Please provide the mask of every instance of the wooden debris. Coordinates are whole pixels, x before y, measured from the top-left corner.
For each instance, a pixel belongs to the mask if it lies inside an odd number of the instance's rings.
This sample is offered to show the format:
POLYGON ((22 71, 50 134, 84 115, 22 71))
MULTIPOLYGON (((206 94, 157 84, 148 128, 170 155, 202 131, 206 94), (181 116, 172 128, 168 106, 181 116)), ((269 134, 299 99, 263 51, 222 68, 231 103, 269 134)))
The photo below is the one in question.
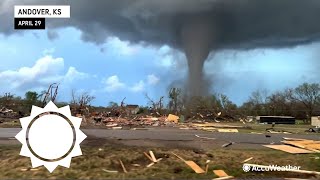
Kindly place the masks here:
POLYGON ((209 166, 210 160, 207 160, 206 162, 205 173, 207 174, 209 166))
POLYGON ((196 137, 203 139, 215 140, 217 138, 204 137, 198 136, 200 135, 195 134, 196 137))
POLYGON ((223 144, 222 147, 227 147, 234 144, 234 142, 230 142, 230 143, 223 144))
POLYGON ((179 117, 175 115, 171 114, 169 114, 167 118, 167 121, 171 122, 178 123, 179 117))
POLYGON ((244 163, 245 163, 253 159, 253 157, 249 157, 251 158, 246 159, 243 161, 241 162, 244 163))
POLYGON ((144 153, 144 154, 149 160, 153 162, 153 160, 151 156, 145 152, 144 153))
POLYGON ((303 139, 293 138, 283 137, 284 140, 288 140, 297 141, 304 141, 308 139, 303 139))
POLYGON ((217 129, 219 133, 220 132, 230 132, 235 133, 239 132, 238 129, 217 129))
POLYGON ((112 173, 117 173, 119 172, 115 170, 111 170, 101 169, 105 172, 112 173))
POLYGON ((212 180, 223 180, 234 179, 234 177, 232 176, 228 176, 224 177, 215 178, 212 180))
MULTIPOLYGON (((314 171, 303 170, 293 169, 287 169, 286 168, 287 172, 292 172, 305 174, 320 175, 320 172, 314 171)), ((243 164, 251 167, 265 168, 269 168, 271 167, 266 165, 250 164, 243 164)))
POLYGON ((132 166, 138 167, 142 166, 139 164, 132 164, 132 166))
POLYGON ((29 171, 29 168, 23 168, 19 170, 24 172, 26 171, 29 171))
POLYGON ((309 153, 313 153, 313 151, 308 150, 295 147, 294 147, 287 145, 263 145, 263 146, 274 149, 279 150, 293 154, 298 154, 309 153))
POLYGON ((149 164, 146 166, 148 168, 154 165, 156 163, 153 162, 149 164))
POLYGON ((230 176, 224 172, 226 171, 220 170, 213 170, 213 173, 219 177, 225 177, 230 176))
POLYGON ((203 127, 202 130, 207 131, 211 131, 211 132, 217 129, 213 127, 203 127))
POLYGON ((152 160, 152 161, 156 163, 157 161, 157 159, 156 159, 154 154, 153 151, 149 151, 150 156, 152 160))
POLYGON ((262 134, 264 133, 256 132, 249 132, 252 134, 262 134))
POLYGON ((181 157, 174 153, 171 153, 174 155, 179 158, 179 159, 183 161, 197 173, 199 174, 201 173, 205 173, 205 172, 200 166, 199 168, 199 164, 198 166, 194 161, 187 161, 185 160, 181 157))
POLYGON ((124 172, 124 173, 128 173, 122 161, 120 159, 119 161, 124 172))
POLYGON ((309 140, 305 140, 303 141, 281 141, 282 143, 292 145, 297 147, 306 149, 312 151, 316 152, 320 152, 320 143, 319 143, 316 141, 309 140))
POLYGON ((38 168, 21 168, 23 169, 19 169, 24 172, 27 171, 37 171, 41 169, 38 168))

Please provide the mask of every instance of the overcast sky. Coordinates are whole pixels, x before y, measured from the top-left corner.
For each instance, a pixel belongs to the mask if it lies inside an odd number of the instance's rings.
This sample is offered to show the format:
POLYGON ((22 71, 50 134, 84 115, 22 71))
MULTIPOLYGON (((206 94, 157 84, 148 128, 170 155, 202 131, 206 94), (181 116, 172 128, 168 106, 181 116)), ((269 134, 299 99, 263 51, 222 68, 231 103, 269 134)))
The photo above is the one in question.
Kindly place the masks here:
MULTIPOLYGON (((60 83, 58 99, 69 103, 73 88, 79 93, 87 92, 97 97, 93 102, 94 105, 106 106, 111 101, 119 102, 126 96, 126 103, 145 105, 147 101, 144 95, 146 93, 154 99, 166 94, 169 86, 175 84, 179 85, 184 81, 187 67, 185 57, 182 53, 167 46, 143 46, 122 41, 115 37, 109 37, 105 43, 98 45, 81 40, 81 32, 74 28, 62 28, 54 31, 43 30, 31 31, 26 31, 22 33, 15 33, 9 36, 0 35, 0 79, 1 93, 9 92, 23 97, 26 91, 33 90, 38 92, 47 89, 48 85, 54 82, 60 83)), ((240 104, 246 100, 252 91, 259 89, 267 89, 270 93, 276 90, 280 90, 286 87, 294 87, 304 82, 319 82, 319 67, 315 65, 319 58, 320 43, 313 43, 291 48, 271 49, 257 49, 245 51, 228 50, 215 52, 210 55, 210 60, 205 63, 205 72, 212 81, 212 92, 225 93, 235 103, 240 104)))
MULTIPOLYGON (((87 92, 97 98, 91 104, 105 106, 111 101, 120 102, 125 96, 127 104, 147 105, 146 93, 153 99, 158 99, 162 96, 167 96, 170 87, 184 86, 187 75, 187 61, 183 49, 188 53, 190 62, 201 62, 211 52, 204 66, 205 73, 210 82, 210 93, 225 93, 234 103, 241 105, 256 90, 266 90, 270 93, 287 88, 295 87, 305 82, 319 83, 320 55, 320 25, 317 20, 320 15, 320 0, 281 0, 256 1, 238 0, 113 0, 56 0, 52 1, 34 0, 0 0, 0 95, 7 92, 23 97, 26 91, 30 90, 40 92, 47 89, 51 83, 60 83, 58 101, 70 102, 72 89, 79 93, 87 92), (71 5, 70 19, 46 19, 46 30, 14 30, 13 23, 14 5, 71 5)), ((196 72, 193 77, 198 77, 196 72)))

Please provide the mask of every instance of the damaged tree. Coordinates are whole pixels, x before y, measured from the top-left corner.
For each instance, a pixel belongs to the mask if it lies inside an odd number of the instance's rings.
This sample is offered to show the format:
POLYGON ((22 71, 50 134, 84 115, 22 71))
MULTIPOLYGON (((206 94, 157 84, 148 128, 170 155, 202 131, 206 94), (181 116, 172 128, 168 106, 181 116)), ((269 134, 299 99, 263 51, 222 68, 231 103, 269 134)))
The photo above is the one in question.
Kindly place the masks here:
POLYGON ((58 90, 59 84, 55 83, 51 84, 50 84, 47 90, 48 91, 42 91, 42 93, 36 98, 42 99, 42 107, 44 107, 47 103, 51 101, 54 102, 55 102, 58 92, 58 90))
POLYGON ((72 90, 72 98, 71 103, 72 109, 75 114, 86 115, 87 115, 89 114, 89 110, 88 105, 90 105, 91 101, 95 99, 95 97, 88 94, 88 92, 84 92, 78 96, 76 94, 74 90, 72 90))
POLYGON ((169 110, 173 112, 175 114, 176 114, 182 110, 183 106, 183 104, 181 96, 181 89, 179 88, 171 88, 169 92, 169 96, 170 102, 169 100, 168 106, 169 110))
POLYGON ((149 103, 150 105, 151 103, 151 111, 152 111, 151 113, 159 115, 162 113, 163 107, 163 102, 164 96, 161 96, 159 100, 160 101, 155 101, 150 98, 146 92, 145 97, 148 99, 149 103))

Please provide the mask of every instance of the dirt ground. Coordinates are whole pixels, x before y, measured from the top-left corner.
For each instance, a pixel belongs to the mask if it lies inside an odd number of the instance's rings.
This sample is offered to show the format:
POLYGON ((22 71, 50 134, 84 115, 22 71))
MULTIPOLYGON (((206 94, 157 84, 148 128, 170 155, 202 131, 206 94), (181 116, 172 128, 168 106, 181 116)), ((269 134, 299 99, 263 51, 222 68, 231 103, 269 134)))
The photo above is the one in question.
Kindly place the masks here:
POLYGON ((71 167, 67 168, 59 167, 51 174, 43 167, 27 170, 31 167, 30 158, 19 156, 20 146, 14 145, 4 145, 0 146, 0 179, 42 179, 46 178, 53 179, 132 179, 211 179, 216 177, 212 171, 216 169, 222 169, 229 175, 239 178, 291 177, 300 178, 320 178, 315 176, 296 173, 280 172, 267 172, 261 173, 253 172, 245 173, 242 169, 243 164, 242 161, 250 157, 254 158, 247 163, 253 163, 267 165, 271 164, 280 165, 292 165, 301 166, 301 168, 307 170, 320 171, 320 165, 319 154, 290 154, 278 151, 266 149, 259 150, 255 149, 231 149, 233 148, 207 150, 188 148, 178 148, 174 145, 161 148, 149 147, 145 146, 141 147, 138 143, 130 146, 116 142, 120 140, 109 140, 93 138, 89 137, 87 141, 81 144, 83 155, 72 159, 71 167), (182 161, 173 155, 172 151, 187 160, 192 160, 197 163, 200 167, 205 168, 205 161, 210 160, 208 174, 197 174, 182 161), (146 167, 151 161, 142 152, 149 152, 151 149, 155 154, 156 158, 163 158, 160 162, 148 168, 146 167), (128 172, 124 173, 118 160, 122 160, 128 172), (104 170, 117 171, 119 173, 113 173, 107 172, 104 170))

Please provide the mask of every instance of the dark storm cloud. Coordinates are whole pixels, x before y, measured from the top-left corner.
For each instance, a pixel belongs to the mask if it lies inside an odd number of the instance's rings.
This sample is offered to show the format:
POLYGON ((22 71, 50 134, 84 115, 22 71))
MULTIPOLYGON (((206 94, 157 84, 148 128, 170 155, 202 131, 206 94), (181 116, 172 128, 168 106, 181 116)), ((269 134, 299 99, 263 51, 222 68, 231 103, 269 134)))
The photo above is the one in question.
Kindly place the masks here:
MULTIPOLYGON (((203 65, 210 51, 221 49, 247 49, 268 47, 269 48, 289 47, 316 41, 320 38, 320 24, 318 20, 320 16, 320 0, 86 0, 50 1, 30 0, 27 4, 71 4, 71 19, 64 19, 48 20, 47 27, 52 28, 67 27, 71 26, 81 30, 83 40, 99 44, 104 43, 108 36, 116 36, 123 40, 127 40, 133 43, 143 42, 149 45, 160 45, 167 44, 172 47, 184 51, 188 60, 189 70, 189 84, 190 94, 196 95, 205 94, 207 90, 203 73, 203 65)), ((5 26, 0 26, 0 32, 7 34, 14 33, 12 25, 13 4, 25 4, 27 1, 5 1, 0 2, 1 20, 5 22, 5 26)))
POLYGON ((83 40, 102 43, 106 37, 112 35, 117 36, 121 39, 136 42, 144 41, 151 44, 168 44, 175 47, 181 47, 181 43, 180 35, 182 27, 195 17, 205 18, 207 23, 211 23, 217 37, 213 37, 215 48, 251 48, 264 46, 267 47, 278 47, 287 46, 310 42, 319 38, 320 26, 317 20, 320 16, 320 0, 200 0, 79 0, 57 1, 42 1, 38 0, 22 1, 12 1, 6 0, 0 2, 1 10, 1 20, 8 23, 4 26, 0 26, 2 32, 8 34, 13 32, 12 24, 13 4, 71 4, 71 19, 67 20, 48 20, 49 27, 73 26, 83 31, 83 40))

